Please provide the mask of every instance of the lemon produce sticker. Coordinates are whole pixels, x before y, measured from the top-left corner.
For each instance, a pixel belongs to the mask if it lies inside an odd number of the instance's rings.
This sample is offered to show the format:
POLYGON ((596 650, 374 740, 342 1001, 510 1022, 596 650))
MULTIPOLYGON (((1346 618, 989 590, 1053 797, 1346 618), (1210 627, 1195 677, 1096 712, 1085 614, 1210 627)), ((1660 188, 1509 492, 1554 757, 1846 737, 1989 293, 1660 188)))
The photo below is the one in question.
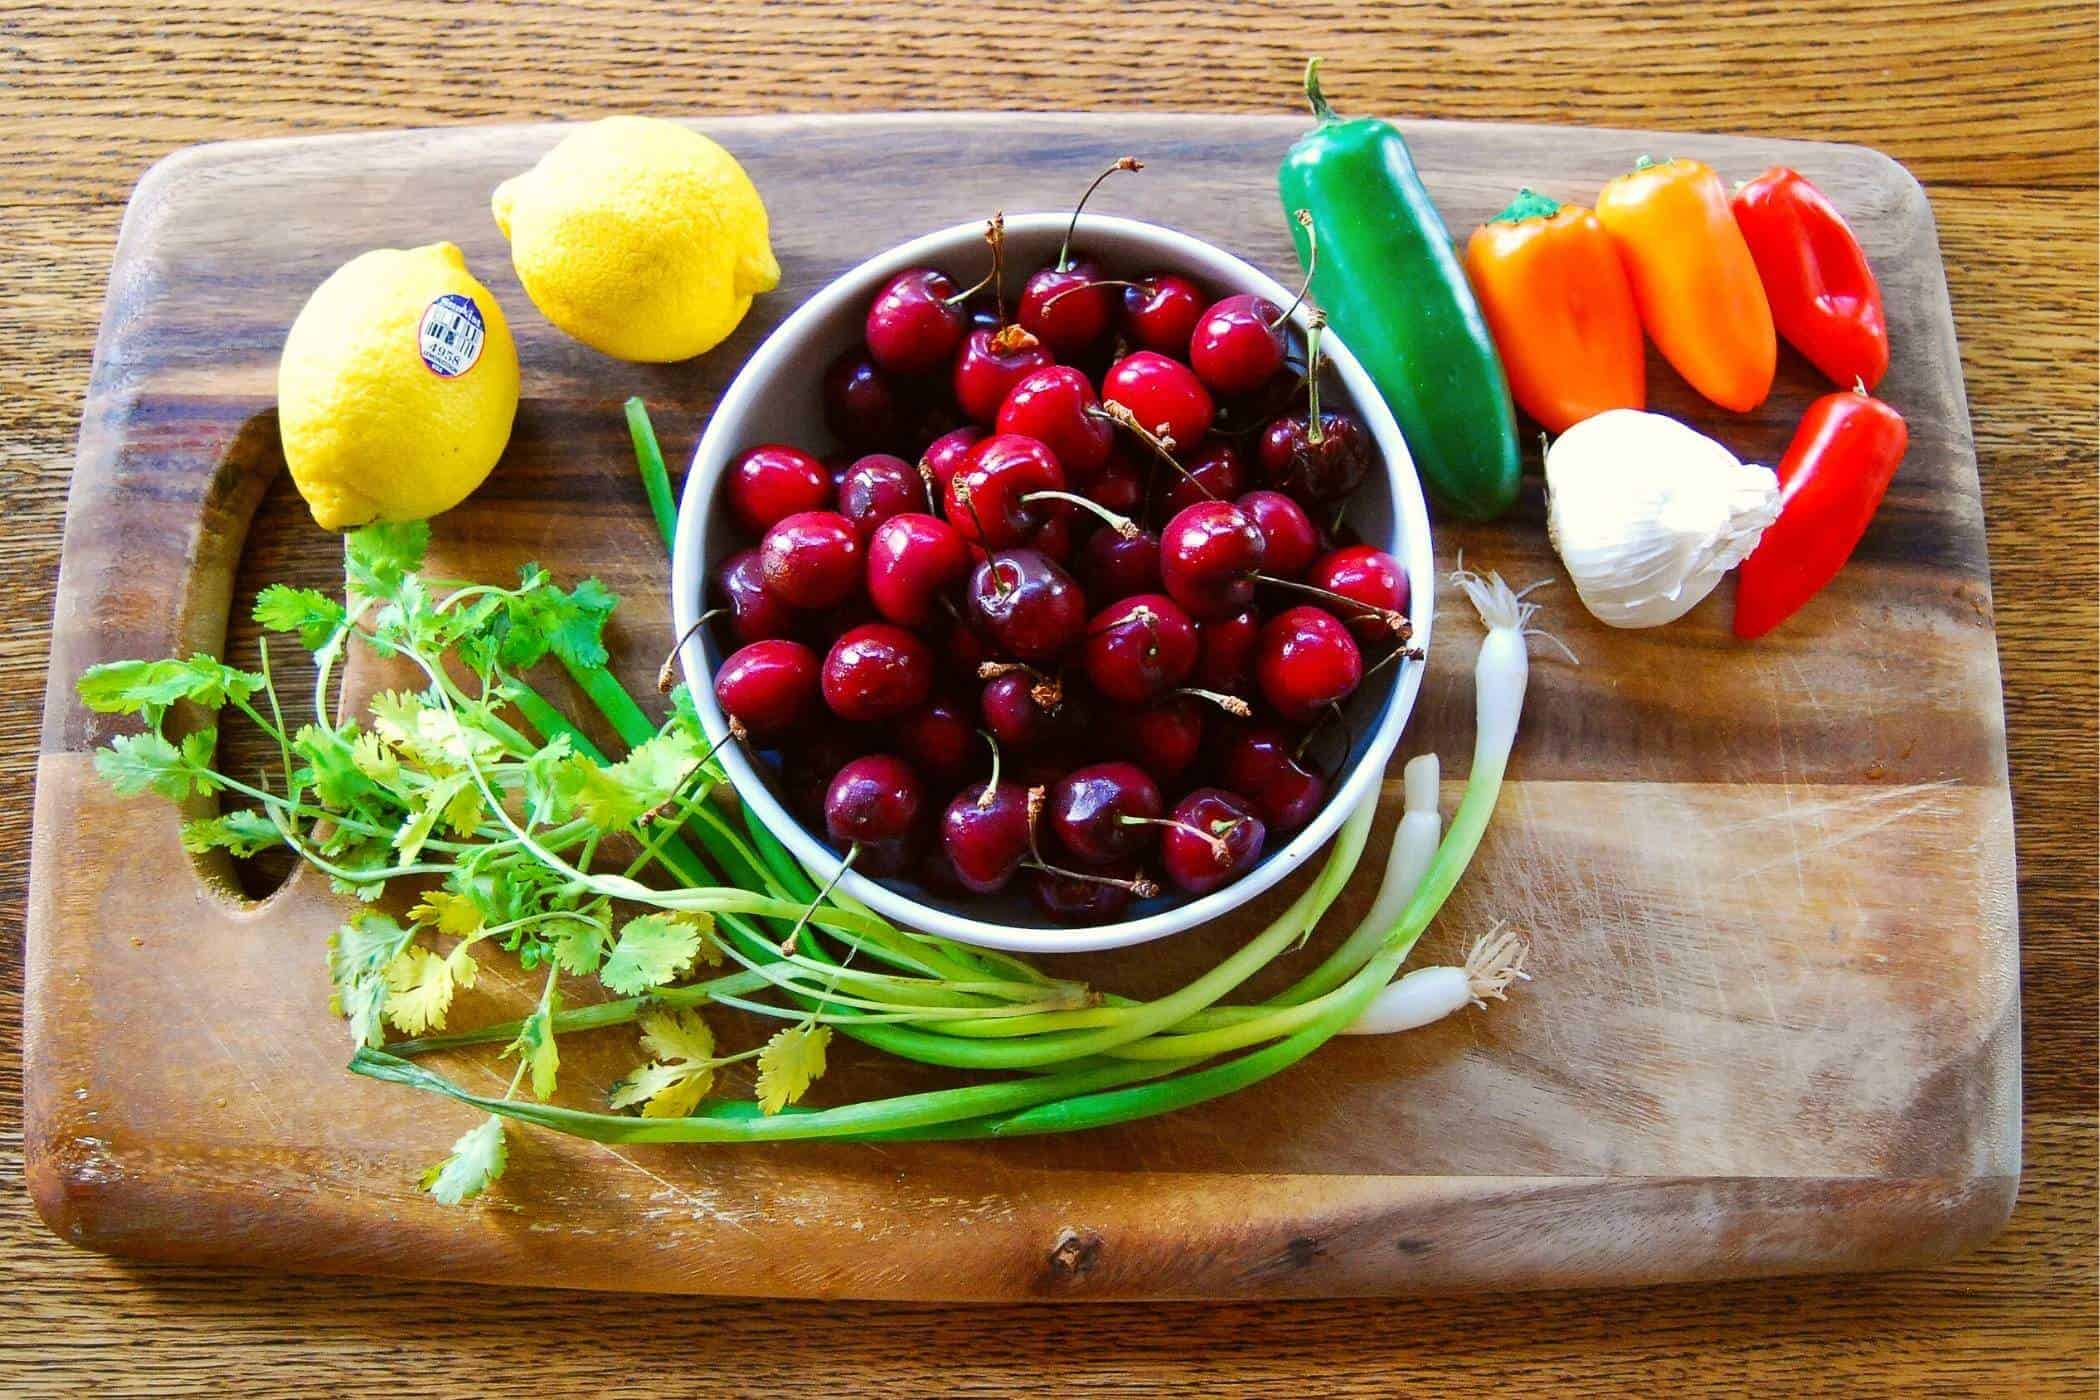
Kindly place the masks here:
POLYGON ((470 297, 456 293, 444 293, 430 302, 423 313, 419 330, 420 354, 426 366, 439 376, 449 378, 465 374, 479 359, 486 337, 486 325, 478 308, 470 297))

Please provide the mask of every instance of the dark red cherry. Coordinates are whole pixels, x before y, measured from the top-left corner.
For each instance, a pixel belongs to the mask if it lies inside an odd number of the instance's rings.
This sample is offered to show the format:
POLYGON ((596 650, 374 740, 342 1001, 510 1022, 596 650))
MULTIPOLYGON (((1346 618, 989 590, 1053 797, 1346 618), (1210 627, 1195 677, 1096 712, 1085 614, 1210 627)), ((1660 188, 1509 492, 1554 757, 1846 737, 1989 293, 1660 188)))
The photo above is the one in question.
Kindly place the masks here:
POLYGON ((1096 763, 1067 774, 1050 788, 1047 808, 1052 829, 1066 852, 1077 862, 1091 867, 1109 864, 1149 849, 1155 842, 1159 829, 1148 822, 1163 815, 1163 803, 1157 783, 1142 768, 1127 762, 1096 763))
POLYGON ((967 314, 956 297, 957 289, 945 273, 929 268, 911 268, 894 276, 877 294, 866 313, 865 338, 870 357, 882 370, 899 375, 918 374, 936 367, 954 353, 967 328, 967 314))
POLYGON ((1038 749, 1053 738, 1057 727, 1055 716, 1039 697, 1051 693, 1055 688, 1040 678, 1025 672, 1011 672, 993 678, 984 685, 979 698, 979 714, 983 726, 1003 748, 1019 755, 1038 749))
POLYGON ((1206 439, 1182 461, 1183 471, 1176 472, 1162 464, 1162 479, 1166 483, 1164 513, 1169 518, 1188 506, 1204 500, 1234 500, 1246 491, 1248 480, 1246 469, 1237 450, 1223 438, 1213 436, 1206 439))
POLYGON ((1298 494, 1313 503, 1330 504, 1342 500, 1359 487, 1371 468, 1374 448, 1369 434, 1352 414, 1325 410, 1321 411, 1322 435, 1317 443, 1309 437, 1309 417, 1304 414, 1287 415, 1271 421, 1262 431, 1257 448, 1257 465, 1264 479, 1273 486, 1298 494))
POLYGON ((940 844, 959 883, 969 891, 984 895, 1005 887, 1031 849, 1027 790, 1015 782, 1003 781, 987 787, 968 786, 949 803, 940 821, 940 844))
POLYGON ((1114 310, 1113 289, 1094 285, 1102 279, 1101 267, 1090 259, 1071 259, 1064 267, 1048 266, 1032 274, 1024 285, 1017 314, 1018 323, 1058 354, 1071 354, 1082 350, 1105 334, 1114 310))
POLYGON ((715 572, 712 590, 716 605, 728 609, 728 632, 739 645, 787 635, 795 630, 798 620, 793 608, 765 588, 760 557, 757 549, 744 549, 730 556, 715 572))
POLYGON ((1128 537, 1116 529, 1096 529, 1079 547, 1076 571, 1090 599, 1098 600, 1161 591, 1158 537, 1147 530, 1128 537))
POLYGON ((916 469, 899 457, 884 453, 862 456, 844 471, 838 484, 838 509, 854 526, 865 541, 882 522, 902 512, 927 510, 929 506, 926 488, 916 469))
POLYGON ((1036 905, 1058 923, 1089 928, 1114 921, 1124 913, 1134 897, 1130 887, 1140 876, 1134 863, 1123 863, 1098 872, 1109 879, 1086 878, 1083 874, 1038 868, 1030 870, 1030 891, 1036 905))
POLYGON ((933 473, 936 492, 945 492, 948 483, 970 450, 986 436, 984 430, 974 425, 967 425, 948 432, 932 441, 921 456, 921 463, 933 473))
POLYGON ((1242 697, 1252 694, 1254 658, 1260 631, 1260 619, 1250 609, 1198 623, 1199 654, 1190 678, 1194 685, 1212 691, 1242 697))
MULTIPOLYGON (((1368 609, 1387 610, 1405 616, 1410 609, 1411 591, 1407 572, 1392 555, 1367 545, 1353 545, 1332 551, 1313 563, 1308 579, 1309 583, 1364 605, 1368 609)), ((1394 642, 1396 633, 1388 621, 1377 613, 1337 607, 1356 636, 1367 644, 1384 646, 1394 642)))
POLYGON ((890 622, 919 627, 933 615, 936 597, 962 579, 968 564, 966 548, 959 534, 942 519, 915 511, 890 516, 875 528, 867 543, 867 591, 876 611, 890 622))
POLYGON ((832 477, 816 459, 796 448, 776 443, 752 448, 737 458, 727 473, 723 488, 727 503, 740 526, 757 536, 785 517, 800 512, 829 509, 833 499, 832 477))
POLYGON ((931 689, 934 665, 931 651, 916 633, 890 623, 876 622, 855 627, 842 634, 833 644, 822 667, 822 693, 829 708, 841 718, 855 722, 869 722, 897 716, 926 702, 931 689))
POLYGON ((1202 894, 1239 878, 1260 859, 1266 837, 1265 825, 1243 796, 1217 788, 1200 788, 1182 797, 1161 829, 1161 863, 1168 880, 1185 891, 1202 894))
POLYGON ((1054 364, 1031 372, 1016 382, 996 412, 995 432, 1031 437, 1047 445, 1077 490, 1098 474, 1110 455, 1114 439, 1114 423, 1101 414, 1093 386, 1078 369, 1054 364))
POLYGON ((1175 274, 1160 274, 1142 279, 1122 292, 1122 326, 1128 339, 1140 348, 1178 357, 1187 355, 1192 334, 1206 304, 1201 290, 1188 279, 1175 274))
POLYGON ((893 874, 908 865, 924 801, 921 780, 908 763, 884 753, 858 757, 841 767, 829 785, 824 802, 825 832, 834 844, 859 847, 854 867, 865 874, 893 874))
POLYGON ((1103 379, 1101 401, 1118 403, 1127 408, 1142 427, 1183 449, 1200 441, 1213 422, 1214 408, 1211 396, 1187 365, 1152 351, 1138 351, 1116 362, 1103 379))
POLYGON ((1083 492, 1089 499, 1115 513, 1128 517, 1135 517, 1143 507, 1145 498, 1146 467, 1119 445, 1101 470, 1085 487, 1083 492))
POLYGON ((1052 501, 1046 503, 1045 521, 1028 537, 1027 545, 1061 565, 1069 564, 1076 547, 1076 541, 1083 523, 1091 523, 1093 518, 1068 502, 1052 501))
POLYGON ((1099 692, 1110 700, 1133 704, 1146 703, 1185 681, 1197 658, 1198 642, 1195 625, 1183 608, 1164 594, 1150 593, 1125 598, 1098 612, 1087 624, 1084 663, 1087 675, 1099 692))
POLYGON ((789 605, 805 610, 831 608, 846 600, 862 583, 864 545, 851 523, 833 511, 808 511, 787 516, 768 529, 760 545, 761 570, 765 587, 789 605))
POLYGON ((795 729, 790 741, 780 745, 781 766, 779 792, 789 809, 807 824, 821 829, 824 819, 824 804, 832 778, 843 765, 868 751, 867 736, 833 718, 818 703, 809 722, 795 729))
POLYGON ((1190 368, 1214 394, 1239 395, 1259 388, 1283 367, 1286 347, 1282 329, 1282 310, 1265 298, 1250 294, 1235 294, 1210 306, 1198 320, 1187 348, 1190 368))
POLYGON ((1302 577, 1319 553, 1321 543, 1318 529, 1302 507, 1294 499, 1278 491, 1258 490, 1239 496, 1236 502, 1253 520, 1264 539, 1263 571, 1273 576, 1294 580, 1302 577))
POLYGON ((1271 618, 1264 627, 1257 648, 1256 673, 1263 696, 1285 719, 1303 723, 1317 717, 1328 705, 1348 697, 1362 677, 1361 653, 1347 627, 1332 614, 1313 606, 1295 606, 1271 618))
POLYGON ((1204 732, 1204 710, 1202 702, 1185 695, 1169 695, 1141 709, 1117 707, 1110 712, 1107 728, 1110 750, 1144 768, 1163 784, 1170 784, 1194 762, 1200 750, 1204 732))
POLYGON ((722 710, 755 738, 775 737, 793 730, 815 710, 819 691, 819 662, 809 648, 789 639, 767 639, 749 644, 728 656, 715 674, 715 695, 722 710))
POLYGON ((1046 445, 1036 439, 1015 434, 998 434, 984 439, 972 448, 946 487, 943 514, 964 540, 992 551, 1022 544, 1051 517, 1053 501, 1029 498, 1038 492, 1064 490, 1065 480, 1060 462, 1046 445))
POLYGON ((967 614, 1002 656, 1029 662, 1052 662, 1082 637, 1087 617, 1083 590, 1064 568, 1037 550, 1022 548, 995 552, 972 571, 965 594, 967 614))
POLYGON ((975 719, 953 700, 937 697, 917 709, 898 718, 893 729, 898 750, 936 787, 944 790, 963 780, 971 771, 974 759, 983 753, 983 744, 976 734, 975 719))
POLYGON ((1231 501, 1202 501, 1175 514, 1161 536, 1161 569, 1165 591, 1197 619, 1223 618, 1246 608, 1253 599, 1256 574, 1264 559, 1264 539, 1251 517, 1231 501))
POLYGON ((1013 385, 1029 373, 1053 363, 1052 355, 1033 335, 1017 326, 1004 326, 993 330, 979 329, 969 332, 955 361, 951 385, 957 405, 969 419, 989 427, 1013 385))
POLYGON ((1269 829, 1279 834, 1293 832, 1305 825, 1318 812, 1327 795, 1327 779, 1296 757, 1297 741, 1280 730, 1264 726, 1242 728, 1228 740, 1220 770, 1223 781, 1235 791, 1246 794, 1269 829))
POLYGON ((992 640, 961 612, 950 619, 937 611, 926 626, 946 674, 974 693, 982 663, 996 659, 992 640))
POLYGON ((903 418, 903 402, 894 384, 861 348, 851 348, 839 356, 827 369, 821 385, 825 423, 833 435, 853 448, 872 450, 886 445, 895 436, 903 418))

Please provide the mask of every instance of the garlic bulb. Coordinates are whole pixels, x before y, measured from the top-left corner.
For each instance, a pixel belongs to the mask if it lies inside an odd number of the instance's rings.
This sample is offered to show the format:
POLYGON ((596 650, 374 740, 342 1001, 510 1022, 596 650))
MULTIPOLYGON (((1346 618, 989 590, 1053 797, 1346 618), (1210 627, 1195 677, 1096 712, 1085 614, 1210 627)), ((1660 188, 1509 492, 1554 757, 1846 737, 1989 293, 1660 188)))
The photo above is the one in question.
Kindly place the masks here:
POLYGON ((1640 628, 1671 622, 1700 602, 1729 570, 1747 556, 1779 512, 1779 486, 1771 468, 1740 463, 1725 447, 1671 417, 1619 408, 1601 413, 1572 427, 1551 444, 1545 458, 1549 535, 1588 610, 1600 620, 1615 627, 1640 628))

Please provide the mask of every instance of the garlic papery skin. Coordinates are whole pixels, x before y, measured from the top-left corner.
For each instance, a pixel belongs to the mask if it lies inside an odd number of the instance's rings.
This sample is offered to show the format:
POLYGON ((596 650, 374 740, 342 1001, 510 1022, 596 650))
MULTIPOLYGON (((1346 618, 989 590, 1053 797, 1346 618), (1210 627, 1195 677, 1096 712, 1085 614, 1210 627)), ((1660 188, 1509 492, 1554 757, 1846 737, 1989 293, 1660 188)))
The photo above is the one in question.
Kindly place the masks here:
POLYGON ((1615 408, 1578 423, 1551 444, 1545 456, 1549 536, 1587 609, 1603 623, 1620 628, 1652 627, 1675 620, 1708 596, 1724 574, 1747 556, 1780 510, 1779 484, 1771 468, 1741 463, 1720 443, 1665 415, 1615 408))

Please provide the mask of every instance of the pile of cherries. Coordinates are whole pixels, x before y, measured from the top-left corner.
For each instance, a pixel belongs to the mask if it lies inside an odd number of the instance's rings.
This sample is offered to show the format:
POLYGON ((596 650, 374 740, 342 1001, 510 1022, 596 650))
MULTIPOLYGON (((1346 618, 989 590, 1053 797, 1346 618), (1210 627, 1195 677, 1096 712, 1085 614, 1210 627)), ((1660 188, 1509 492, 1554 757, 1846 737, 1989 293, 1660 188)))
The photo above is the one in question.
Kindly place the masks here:
POLYGON ((1026 279, 1013 320, 1005 316, 1003 222, 992 220, 992 273, 968 290, 930 266, 891 277, 866 311, 865 340, 832 363, 821 386, 827 427, 847 449, 827 463, 790 445, 758 445, 734 461, 721 486, 729 513, 752 541, 713 571, 714 612, 729 650, 714 687, 735 737, 776 753, 787 798, 867 875, 915 874, 937 891, 991 893, 1024 876, 1041 908, 1061 922, 1102 923, 1161 891, 1150 869, 1180 891, 1204 893, 1236 879, 1322 807, 1332 778, 1312 752, 1348 746, 1340 707, 1372 668, 1408 654, 1409 578, 1390 554, 1340 537, 1342 506, 1372 468, 1375 448, 1357 417, 1319 404, 1319 318, 1296 365, 1285 308, 1244 293, 1217 300, 1172 271, 1118 281, 1069 247, 1026 279))

